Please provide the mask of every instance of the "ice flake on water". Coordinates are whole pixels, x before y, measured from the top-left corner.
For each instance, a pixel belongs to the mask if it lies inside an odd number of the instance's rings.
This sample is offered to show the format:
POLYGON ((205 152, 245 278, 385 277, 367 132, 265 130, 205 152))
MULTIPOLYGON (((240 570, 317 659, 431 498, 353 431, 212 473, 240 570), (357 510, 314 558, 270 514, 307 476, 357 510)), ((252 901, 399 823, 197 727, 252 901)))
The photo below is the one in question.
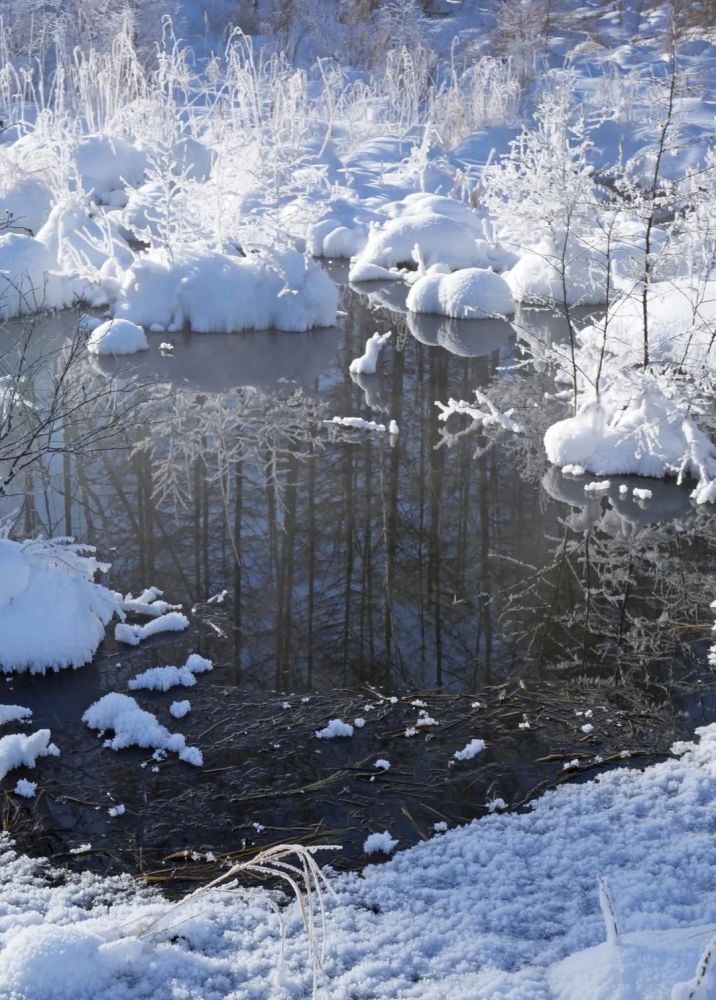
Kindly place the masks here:
POLYGON ((330 720, 323 729, 315 731, 315 736, 320 739, 329 739, 343 737, 351 737, 354 731, 353 726, 342 721, 341 719, 336 718, 330 720))
POLYGON ((454 761, 466 761, 472 759, 480 753, 486 748, 485 740, 474 738, 467 743, 465 747, 457 751, 453 755, 454 761))
POLYGON ((593 724, 589 723, 584 723, 580 728, 583 733, 588 734, 592 732, 594 728, 593 724))
POLYGON ((355 728, 360 729, 364 727, 366 723, 366 719, 359 717, 354 719, 353 724, 355 728))
POLYGON ((114 806, 113 806, 108 809, 108 814, 112 817, 116 817, 120 816, 124 814, 126 810, 124 804, 120 803, 114 806))
POLYGON ((390 762, 387 759, 381 758, 376 760, 374 764, 374 768, 381 769, 387 772, 391 766, 390 762))
POLYGON ((391 837, 388 831, 380 833, 374 833, 368 836, 365 841, 363 847, 364 853, 369 855, 377 853, 389 854, 397 848, 398 840, 391 837))
POLYGON ((32 798, 36 794, 37 788, 37 783, 24 779, 19 779, 17 782, 14 790, 17 795, 27 798, 32 798))
POLYGON ((632 494, 635 500, 639 500, 644 501, 652 498, 653 494, 651 490, 643 488, 633 488, 632 494))

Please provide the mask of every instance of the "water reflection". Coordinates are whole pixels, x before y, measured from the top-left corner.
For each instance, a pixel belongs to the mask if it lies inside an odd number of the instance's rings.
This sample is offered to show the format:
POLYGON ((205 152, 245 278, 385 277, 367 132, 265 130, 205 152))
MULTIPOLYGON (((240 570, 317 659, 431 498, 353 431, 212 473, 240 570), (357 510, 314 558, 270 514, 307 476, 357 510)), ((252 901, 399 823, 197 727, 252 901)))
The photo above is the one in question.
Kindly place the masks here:
MULTIPOLYGON (((503 372, 513 355, 514 332, 504 321, 463 322, 403 315, 404 287, 389 283, 364 295, 345 289, 343 329, 306 334, 180 335, 172 357, 162 357, 154 344, 143 356, 104 363, 102 378, 111 372, 127 385, 139 375, 134 422, 124 429, 123 446, 88 456, 64 456, 62 468, 28 479, 18 528, 74 535, 96 545, 112 561, 115 586, 135 591, 156 583, 173 599, 194 608, 200 639, 235 682, 281 688, 355 686, 367 682, 464 690, 508 677, 569 669, 587 671, 599 682, 615 676, 610 658, 649 657, 649 664, 689 658, 669 620, 693 620, 705 602, 709 583, 705 539, 715 526, 708 512, 693 510, 686 491, 671 484, 652 484, 654 499, 642 507, 613 488, 608 496, 584 494, 584 483, 544 469, 539 428, 541 398, 534 377, 503 372), (481 429, 446 436, 435 403, 452 397, 470 399, 474 388, 491 385, 491 393, 535 394, 535 424, 521 440, 487 437, 481 429), (395 331, 376 376, 349 376, 348 365, 376 329, 395 331), (401 426, 397 442, 384 435, 325 428, 324 417, 359 416, 401 426), (226 603, 207 607, 206 599, 226 588, 226 603)), ((198 643, 196 630, 179 642, 198 643)))

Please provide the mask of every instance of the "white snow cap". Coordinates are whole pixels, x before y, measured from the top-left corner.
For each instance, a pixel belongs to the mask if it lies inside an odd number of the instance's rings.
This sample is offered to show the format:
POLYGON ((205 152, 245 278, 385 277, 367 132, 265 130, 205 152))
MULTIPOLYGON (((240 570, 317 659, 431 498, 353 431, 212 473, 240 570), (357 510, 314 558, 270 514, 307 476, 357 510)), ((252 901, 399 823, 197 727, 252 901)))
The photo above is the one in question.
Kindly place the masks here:
POLYGON ((196 674, 213 670, 213 662, 197 654, 191 654, 183 667, 169 666, 150 668, 129 680, 128 686, 131 691, 140 689, 166 691, 175 686, 181 686, 190 687, 196 684, 196 674))
POLYGON ((10 734, 0 738, 0 781, 4 778, 10 770, 23 766, 29 768, 35 767, 37 759, 44 756, 59 756, 60 752, 56 746, 50 742, 51 736, 50 730, 43 729, 28 735, 22 734, 10 734))

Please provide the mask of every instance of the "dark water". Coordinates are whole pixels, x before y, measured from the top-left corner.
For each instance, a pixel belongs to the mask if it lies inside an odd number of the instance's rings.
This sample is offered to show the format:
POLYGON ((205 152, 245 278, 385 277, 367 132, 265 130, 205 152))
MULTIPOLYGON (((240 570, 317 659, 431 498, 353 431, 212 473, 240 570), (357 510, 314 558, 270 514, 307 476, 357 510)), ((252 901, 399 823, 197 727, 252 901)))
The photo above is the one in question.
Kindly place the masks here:
MULTIPOLYGON (((49 725, 64 754, 38 772, 47 785, 31 816, 5 804, 25 843, 63 858, 68 846, 91 841, 105 867, 154 868, 176 847, 229 852, 282 839, 329 838, 347 845, 347 864, 360 861, 359 844, 370 829, 392 829, 405 845, 429 833, 435 820, 462 821, 481 814, 495 794, 516 805, 539 783, 562 779, 562 762, 577 755, 591 769, 594 756, 664 752, 673 738, 714 717, 705 652, 710 631, 716 516, 691 504, 686 487, 614 477, 609 493, 588 497, 583 480, 566 478, 544 462, 540 434, 560 412, 546 374, 512 367, 519 354, 509 323, 448 321, 404 316, 405 289, 394 285, 360 293, 345 288, 341 328, 304 334, 179 335, 172 355, 160 355, 156 336, 148 353, 87 368, 87 380, 115 378, 124 388, 133 418, 105 449, 56 458, 44 476, 36 469, 4 509, 15 509, 15 533, 69 534, 92 544, 113 565, 108 584, 126 593, 156 584, 193 622, 188 632, 157 637, 137 649, 118 648, 110 634, 91 666, 43 678, 9 677, 1 697, 34 707, 36 723, 49 725), (191 689, 140 695, 140 703, 205 750, 202 772, 171 760, 147 766, 147 752, 104 750, 78 720, 91 702, 147 666, 180 663, 194 650, 214 659, 215 670, 191 689), (474 388, 487 389, 497 404, 515 406, 527 433, 489 437, 458 416, 441 424, 436 400, 471 399, 474 388), (375 376, 350 377, 347 367, 374 331, 394 331, 375 376), (400 424, 398 437, 329 427, 322 420, 337 414, 400 424), (351 741, 316 741, 313 731, 334 716, 367 718, 351 741), (449 767, 450 756, 474 735, 487 739, 489 749, 469 767, 449 767), (441 725, 404 737, 416 718, 418 693, 441 725), (617 492, 622 482, 650 487, 654 498, 641 505, 617 492), (188 696, 193 712, 179 723, 168 715, 169 702, 188 696), (122 820, 105 815, 110 796, 128 806, 122 820), (389 756, 392 771, 376 777, 373 761, 389 756), (586 710, 592 710, 593 733, 581 731, 586 710)), ((526 312, 520 328, 557 339, 565 334, 559 317, 526 312)), ((49 340, 62 335, 59 320, 42 333, 49 340)))

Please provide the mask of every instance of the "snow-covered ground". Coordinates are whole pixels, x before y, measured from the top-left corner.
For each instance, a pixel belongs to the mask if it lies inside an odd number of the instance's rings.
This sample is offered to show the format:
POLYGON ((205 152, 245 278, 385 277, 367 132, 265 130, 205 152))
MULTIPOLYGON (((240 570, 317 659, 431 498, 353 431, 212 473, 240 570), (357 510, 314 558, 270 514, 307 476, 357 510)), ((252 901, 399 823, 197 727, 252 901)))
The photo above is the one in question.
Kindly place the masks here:
MULTIPOLYGON (((699 730, 695 742, 676 744, 672 758, 641 771, 621 767, 587 783, 564 786, 543 796, 525 813, 488 816, 466 827, 444 833, 361 873, 329 878, 323 918, 317 917, 316 946, 324 946, 316 996, 359 1000, 450 997, 459 1000, 495 997, 517 1000, 685 1000, 686 996, 711 997, 716 986, 713 963, 696 979, 716 933, 716 901, 712 889, 716 860, 713 807, 716 790, 716 725, 699 730)), ((296 903, 274 913, 263 890, 215 891, 176 907, 154 893, 138 889, 129 879, 53 874, 46 864, 15 854, 5 839, 0 867, 0 964, 3 994, 10 1000, 88 1000, 92 998, 214 1000, 229 997, 310 997, 314 967, 296 903), (285 954, 281 955, 281 921, 286 933, 285 954)), ((394 847, 388 833, 366 841, 366 851, 389 851, 394 847)))

